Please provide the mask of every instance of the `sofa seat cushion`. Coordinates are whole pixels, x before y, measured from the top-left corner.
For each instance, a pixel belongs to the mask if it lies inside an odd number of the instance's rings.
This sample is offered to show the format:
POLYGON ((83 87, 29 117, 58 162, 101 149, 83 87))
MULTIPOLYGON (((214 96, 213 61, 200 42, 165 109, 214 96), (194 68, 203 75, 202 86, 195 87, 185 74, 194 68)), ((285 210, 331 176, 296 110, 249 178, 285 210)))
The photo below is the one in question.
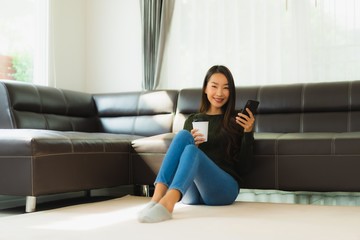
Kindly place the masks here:
POLYGON ((360 132, 346 132, 342 133, 324 132, 308 132, 306 133, 255 133, 254 156, 253 166, 254 170, 245 177, 243 187, 250 188, 280 189, 284 190, 323 191, 325 188, 328 191, 358 191, 358 182, 360 182, 360 176, 357 171, 360 167, 360 132))
POLYGON ((255 132, 254 135, 255 142, 254 145, 254 154, 257 155, 269 155, 274 156, 277 152, 277 143, 279 138, 285 134, 281 133, 261 133, 255 132))
POLYGON ((335 135, 334 142, 335 147, 334 152, 337 155, 360 155, 360 132, 346 132, 344 133, 340 133, 335 135))
MULTIPOLYGON (((273 139, 276 153, 273 158, 268 158, 266 162, 270 160, 274 162, 274 188, 291 191, 295 190, 300 191, 322 191, 325 189, 328 191, 358 191, 358 182, 360 182, 360 176, 357 171, 360 167, 360 132, 346 132, 342 133, 322 132, 308 132, 306 133, 287 133, 279 135, 273 139)), ((258 174, 255 176, 250 176, 253 180, 262 177, 258 174)), ((264 161, 259 164, 255 164, 255 168, 264 165, 264 161)), ((257 155, 255 159, 258 163, 260 158, 257 155)), ((256 138, 255 146, 259 143, 256 138)), ((261 143, 264 139, 259 139, 261 143)))
POLYGON ((25 155, 38 156, 50 154, 82 153, 111 152, 128 152, 130 147, 130 143, 134 136, 128 135, 101 133, 71 132, 67 132, 47 130, 25 129, 0 129, 0 142, 2 147, 0 150, 0 156, 23 156, 25 155))
POLYGON ((126 135, 116 134, 54 131, 50 130, 18 129, 0 129, 0 160, 2 168, 0 169, 0 187, 3 190, 1 194, 18 195, 28 194, 33 196, 56 193, 66 191, 75 191, 123 185, 129 184, 129 152, 131 140, 135 137, 126 135))

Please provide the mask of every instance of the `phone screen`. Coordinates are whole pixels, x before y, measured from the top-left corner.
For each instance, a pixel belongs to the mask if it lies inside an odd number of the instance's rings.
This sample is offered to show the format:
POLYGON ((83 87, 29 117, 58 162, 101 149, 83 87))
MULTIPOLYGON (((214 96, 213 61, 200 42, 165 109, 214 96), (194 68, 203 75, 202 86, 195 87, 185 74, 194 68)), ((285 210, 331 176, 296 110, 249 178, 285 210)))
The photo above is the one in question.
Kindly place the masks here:
POLYGON ((248 100, 241 112, 242 113, 248 116, 249 116, 248 111, 247 113, 246 108, 250 108, 249 109, 255 116, 259 103, 259 101, 253 100, 248 100))

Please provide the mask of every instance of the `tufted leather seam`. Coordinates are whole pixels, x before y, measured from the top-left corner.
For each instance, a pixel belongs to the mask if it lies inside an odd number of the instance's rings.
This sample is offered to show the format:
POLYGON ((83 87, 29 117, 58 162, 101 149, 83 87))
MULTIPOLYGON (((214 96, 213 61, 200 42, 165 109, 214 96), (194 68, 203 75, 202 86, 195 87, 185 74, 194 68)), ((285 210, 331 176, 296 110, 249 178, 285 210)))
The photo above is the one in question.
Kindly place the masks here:
POLYGON ((131 130, 132 128, 131 132, 133 136, 135 133, 135 128, 136 122, 140 113, 139 104, 140 106, 140 100, 144 93, 145 92, 141 92, 138 96, 136 107, 136 116, 135 114, 134 119, 132 123, 132 127, 131 130))
POLYGON ((65 112, 65 116, 67 116, 71 125, 72 130, 75 131, 76 131, 76 130, 71 117, 69 115, 69 104, 65 95, 63 91, 64 90, 58 89, 61 94, 63 98, 66 109, 65 112))
POLYGON ((351 132, 351 127, 352 121, 351 123, 352 109, 352 83, 354 82, 350 82, 349 84, 348 91, 348 112, 347 127, 347 131, 350 132, 351 132))
POLYGON ((282 134, 276 138, 275 141, 274 149, 275 155, 275 160, 274 158, 275 162, 275 189, 280 189, 279 182, 279 156, 278 143, 278 139, 284 134, 282 134))
POLYGON ((279 189, 279 171, 278 154, 278 137, 275 141, 275 147, 274 145, 275 149, 274 149, 275 151, 275 189, 279 189))
POLYGON ((49 125, 48 120, 43 111, 43 103, 42 98, 38 89, 35 85, 33 87, 35 90, 37 94, 40 104, 39 115, 40 113, 43 118, 45 122, 45 129, 49 129, 49 125))
POLYGON ((64 92, 60 89, 58 89, 58 90, 63 98, 66 109, 65 111, 65 115, 68 116, 69 114, 68 115, 69 111, 69 105, 65 96, 64 92))
POLYGON ((303 133, 304 131, 304 119, 305 103, 305 89, 307 85, 305 84, 307 83, 303 84, 302 88, 301 97, 301 104, 300 121, 300 132, 303 133))

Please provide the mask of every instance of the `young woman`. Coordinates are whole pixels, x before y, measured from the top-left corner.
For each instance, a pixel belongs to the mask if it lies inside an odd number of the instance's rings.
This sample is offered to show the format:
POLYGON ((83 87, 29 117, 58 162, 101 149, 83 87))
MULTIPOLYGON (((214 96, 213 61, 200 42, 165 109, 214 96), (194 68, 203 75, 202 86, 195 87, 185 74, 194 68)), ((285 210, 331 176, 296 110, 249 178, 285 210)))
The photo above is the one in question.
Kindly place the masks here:
POLYGON ((209 69, 204 79, 201 105, 199 113, 190 115, 184 125, 184 129, 178 132, 171 143, 155 181, 155 189, 151 200, 138 215, 138 221, 149 223, 159 222, 171 219, 175 204, 181 200, 186 204, 225 205, 232 204, 237 197, 240 189, 241 175, 250 169, 253 150, 253 128, 255 119, 250 110, 246 109, 250 117, 240 113, 235 113, 235 87, 233 77, 228 68, 217 64, 209 69), (205 143, 204 136, 192 127, 192 121, 209 121, 208 139, 205 143))

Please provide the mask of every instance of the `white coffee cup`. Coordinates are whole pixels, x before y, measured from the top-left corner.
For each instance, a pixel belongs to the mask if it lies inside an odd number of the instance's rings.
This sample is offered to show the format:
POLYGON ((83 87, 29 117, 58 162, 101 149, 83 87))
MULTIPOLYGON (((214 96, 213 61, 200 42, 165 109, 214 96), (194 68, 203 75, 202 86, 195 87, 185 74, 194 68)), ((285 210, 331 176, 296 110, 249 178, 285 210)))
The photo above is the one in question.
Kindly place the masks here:
POLYGON ((207 121, 198 121, 196 122, 192 122, 193 127, 194 129, 198 129, 198 132, 202 134, 203 134, 203 136, 205 140, 205 142, 207 141, 208 137, 208 126, 209 122, 207 121))

